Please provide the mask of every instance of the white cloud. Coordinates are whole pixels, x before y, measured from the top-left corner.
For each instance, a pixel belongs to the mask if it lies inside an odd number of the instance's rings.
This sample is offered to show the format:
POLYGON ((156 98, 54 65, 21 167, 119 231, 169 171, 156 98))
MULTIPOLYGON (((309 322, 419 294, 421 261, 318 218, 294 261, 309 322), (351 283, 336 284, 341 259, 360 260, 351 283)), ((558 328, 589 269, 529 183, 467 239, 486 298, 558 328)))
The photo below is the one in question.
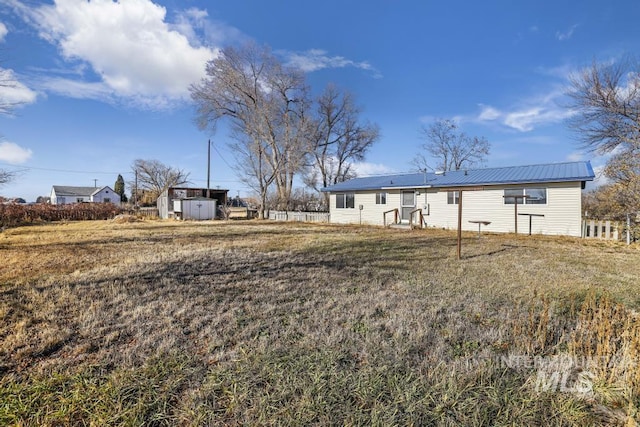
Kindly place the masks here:
POLYGON ((611 183, 610 179, 606 177, 604 173, 605 165, 594 165, 593 168, 595 176, 594 180, 586 183, 585 190, 591 190, 604 185, 611 183))
POLYGON ((579 24, 575 24, 565 31, 560 31, 556 32, 556 38, 560 41, 564 41, 570 39, 573 35, 579 24))
POLYGON ((358 176, 383 175, 384 174, 394 173, 396 171, 394 169, 380 163, 358 162, 352 165, 352 168, 358 176))
MULTIPOLYGON (((8 3, 29 23, 38 29, 40 36, 58 47, 64 59, 75 65, 79 62, 88 64, 108 90, 116 97, 132 100, 137 103, 150 105, 165 104, 173 100, 186 99, 189 86, 204 76, 205 63, 217 54, 217 50, 196 44, 194 22, 201 22, 206 16, 205 12, 193 8, 184 13, 175 26, 166 22, 166 9, 148 0, 95 0, 91 1, 57 0, 55 4, 29 8, 13 0, 2 0, 8 3)), ((100 98, 106 90, 102 88, 96 92, 100 98)))
POLYGON ((106 102, 115 102, 115 93, 109 86, 101 82, 88 82, 58 77, 45 77, 37 80, 37 85, 46 91, 64 96, 81 99, 97 99, 106 102))
POLYGON ((20 106, 22 104, 27 104, 35 102, 38 94, 19 81, 18 77, 13 70, 0 68, 0 102, 16 106, 20 106))
POLYGON ((375 78, 381 78, 382 76, 378 70, 376 70, 368 61, 357 62, 341 56, 330 56, 326 51, 319 49, 311 49, 304 52, 289 52, 279 51, 285 57, 286 65, 298 68, 306 72, 311 72, 327 68, 337 68, 352 67, 372 72, 375 78))
POLYGON ((522 102, 508 110, 503 110, 487 105, 480 104, 481 109, 479 114, 475 117, 474 121, 479 122, 497 122, 504 126, 514 129, 521 132, 528 132, 533 130, 537 127, 560 122, 576 113, 560 106, 558 101, 563 95, 562 90, 554 89, 547 93, 522 102))
POLYGON ((5 141, 0 143, 0 160, 8 163, 15 164, 20 164, 25 162, 31 158, 32 154, 32 150, 23 148, 16 144, 12 142, 5 141))
POLYGON ((4 37, 8 34, 8 30, 6 26, 1 22, 0 23, 0 42, 2 42, 4 41, 4 37))
POLYGON ((580 161, 584 159, 584 153, 580 152, 572 152, 567 156, 567 160, 570 161, 580 161))
POLYGON ((478 120, 483 121, 491 121, 499 119, 501 116, 501 112, 496 109, 492 107, 484 105, 480 105, 482 109, 482 110, 478 117, 478 120))

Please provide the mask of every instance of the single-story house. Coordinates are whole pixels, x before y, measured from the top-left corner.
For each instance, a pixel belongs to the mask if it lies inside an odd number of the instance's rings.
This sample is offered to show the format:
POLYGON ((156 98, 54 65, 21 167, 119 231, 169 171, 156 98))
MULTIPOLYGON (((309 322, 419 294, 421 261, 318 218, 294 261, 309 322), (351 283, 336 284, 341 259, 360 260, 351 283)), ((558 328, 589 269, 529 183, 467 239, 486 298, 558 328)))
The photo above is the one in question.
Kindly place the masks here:
POLYGON ((160 196, 157 200, 157 205, 159 217, 164 219, 171 218, 194 219, 213 219, 218 217, 217 208, 226 205, 228 190, 223 189, 190 188, 186 187, 171 187, 162 192, 160 196))
POLYGON ((120 195, 117 193, 109 186, 97 187, 60 186, 55 185, 52 188, 50 196, 50 203, 56 205, 76 203, 107 203, 120 204, 121 200, 120 195))
POLYGON ((581 236, 581 197, 586 181, 591 181, 596 177, 589 161, 559 163, 427 173, 416 173, 355 178, 321 190, 330 193, 330 222, 381 225, 393 222, 397 212, 400 222, 407 223, 418 213, 422 213, 423 222, 419 226, 457 229, 459 192, 462 191, 462 230, 478 230, 478 222, 486 222, 482 229, 491 232, 515 232, 530 232, 536 234, 581 236))

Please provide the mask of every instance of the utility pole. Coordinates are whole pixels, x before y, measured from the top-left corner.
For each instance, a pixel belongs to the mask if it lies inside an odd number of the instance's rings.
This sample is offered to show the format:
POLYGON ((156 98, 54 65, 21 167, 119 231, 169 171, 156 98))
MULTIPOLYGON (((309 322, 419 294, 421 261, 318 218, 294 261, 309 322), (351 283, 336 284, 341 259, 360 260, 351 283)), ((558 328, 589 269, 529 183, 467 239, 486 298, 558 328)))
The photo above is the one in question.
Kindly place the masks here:
POLYGON ((207 166, 207 198, 210 198, 210 160, 211 146, 211 142, 209 138, 208 143, 208 147, 207 166))

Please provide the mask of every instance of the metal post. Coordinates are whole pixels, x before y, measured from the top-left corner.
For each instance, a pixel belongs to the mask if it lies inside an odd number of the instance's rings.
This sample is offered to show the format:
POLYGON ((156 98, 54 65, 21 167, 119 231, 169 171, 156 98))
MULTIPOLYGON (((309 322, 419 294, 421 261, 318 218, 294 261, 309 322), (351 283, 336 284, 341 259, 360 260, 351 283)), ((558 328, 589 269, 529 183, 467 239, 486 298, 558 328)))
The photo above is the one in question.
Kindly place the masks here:
POLYGON ((138 207, 138 171, 136 168, 135 173, 135 191, 134 204, 134 208, 137 209, 138 207))
POLYGON ((210 198, 210 152, 211 142, 209 138, 208 143, 208 148, 207 167, 207 198, 210 198))
POLYGON ((458 194, 458 222, 457 245, 457 257, 459 261, 461 258, 461 237, 462 215, 462 195, 463 191, 459 189, 458 194))
POLYGON ((516 237, 518 233, 518 217, 517 208, 518 204, 518 200, 517 196, 514 200, 515 212, 515 233, 516 237))

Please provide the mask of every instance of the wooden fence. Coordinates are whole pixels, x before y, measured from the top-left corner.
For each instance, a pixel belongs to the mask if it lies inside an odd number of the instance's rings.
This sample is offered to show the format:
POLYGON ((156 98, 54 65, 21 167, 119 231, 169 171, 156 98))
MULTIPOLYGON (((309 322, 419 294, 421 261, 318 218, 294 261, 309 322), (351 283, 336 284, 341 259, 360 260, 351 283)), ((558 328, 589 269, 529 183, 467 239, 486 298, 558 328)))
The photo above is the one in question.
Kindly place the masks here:
POLYGON ((608 240, 618 240, 620 236, 619 231, 620 227, 620 223, 614 221, 604 220, 588 220, 584 219, 582 227, 582 238, 596 238, 608 240))
POLYGON ((287 211, 276 211, 270 210, 267 217, 271 220, 280 221, 312 222, 329 223, 329 212, 309 212, 287 211))
POLYGON ((130 210, 126 213, 130 214, 147 219, 158 219, 159 217, 159 210, 155 207, 141 207, 136 210, 130 210))

